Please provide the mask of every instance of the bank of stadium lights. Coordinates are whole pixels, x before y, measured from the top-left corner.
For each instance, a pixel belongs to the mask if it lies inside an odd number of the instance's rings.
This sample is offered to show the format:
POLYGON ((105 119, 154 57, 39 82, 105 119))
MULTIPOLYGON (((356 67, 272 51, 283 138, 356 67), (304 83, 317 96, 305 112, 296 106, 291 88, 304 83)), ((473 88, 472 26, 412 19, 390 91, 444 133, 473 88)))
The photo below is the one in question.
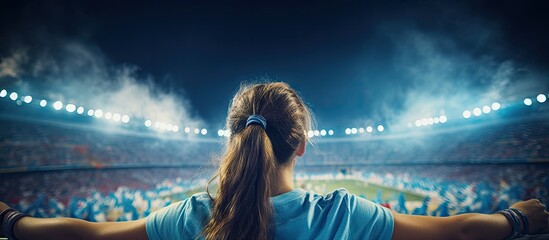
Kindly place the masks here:
MULTIPOLYGON (((446 123, 448 119, 447 118, 445 115, 440 115, 442 116, 418 119, 414 121, 414 125, 417 127, 421 127, 438 124, 440 123, 442 124, 446 123)), ((411 127, 411 123, 410 124, 409 122, 408 127, 411 127)))
POLYGON ((7 90, 3 89, 0 91, 0 97, 4 98, 5 97, 7 96, 7 90))
POLYGON ((221 137, 230 137, 231 133, 230 130, 219 129, 217 133, 218 136, 221 137))
MULTIPOLYGON (((547 100, 547 96, 545 94, 541 93, 536 96, 536 99, 538 103, 545 103, 547 100)), ((533 100, 530 98, 525 98, 523 101, 523 103, 527 106, 531 106, 533 104, 533 100)))
POLYGON ((305 132, 305 136, 306 134, 308 138, 319 137, 332 136, 334 133, 334 131, 330 129, 329 130, 323 129, 319 130, 310 130, 305 132))
MULTIPOLYGON (((346 135, 352 135, 368 133, 373 133, 374 129, 374 128, 373 126, 368 126, 365 128, 346 128, 344 132, 345 132, 346 135)), ((383 132, 385 129, 385 127, 381 124, 376 127, 375 126, 375 129, 379 132, 383 132)), ((328 133, 333 136, 333 131, 332 130, 332 134, 328 133)))
POLYGON ((481 107, 476 107, 471 110, 465 110, 462 114, 463 118, 467 119, 472 117, 473 116, 477 117, 483 114, 487 114, 493 111, 497 111, 501 109, 501 104, 497 102, 495 102, 490 105, 491 106, 485 105, 481 107))

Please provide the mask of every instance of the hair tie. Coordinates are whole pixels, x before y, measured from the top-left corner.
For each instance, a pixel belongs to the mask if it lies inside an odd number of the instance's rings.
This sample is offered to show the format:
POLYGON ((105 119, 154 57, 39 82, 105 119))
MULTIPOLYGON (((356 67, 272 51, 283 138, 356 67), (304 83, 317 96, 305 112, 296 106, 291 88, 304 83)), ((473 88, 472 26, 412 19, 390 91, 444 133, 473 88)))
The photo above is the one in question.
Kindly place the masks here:
POLYGON ((267 125, 267 121, 266 120, 263 116, 259 115, 252 115, 250 116, 249 116, 246 123, 246 127, 250 125, 251 124, 257 124, 263 127, 263 129, 266 129, 267 125))

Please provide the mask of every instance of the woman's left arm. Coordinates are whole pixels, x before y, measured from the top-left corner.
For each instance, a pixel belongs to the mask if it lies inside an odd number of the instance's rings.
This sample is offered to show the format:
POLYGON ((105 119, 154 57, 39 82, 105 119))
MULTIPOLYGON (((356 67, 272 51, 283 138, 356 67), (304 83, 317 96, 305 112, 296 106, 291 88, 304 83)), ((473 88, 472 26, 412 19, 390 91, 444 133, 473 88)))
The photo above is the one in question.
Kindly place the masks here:
MULTIPOLYGON (((43 218, 23 217, 13 226, 13 233, 17 239, 21 240, 30 239, 101 239, 110 240, 125 239, 148 240, 146 229, 146 218, 134 221, 122 222, 105 222, 95 223, 73 218, 43 218)), ((8 207, 4 203, 0 202, 0 211, 8 207)), ((6 222, 2 221, 3 225, 6 222)))

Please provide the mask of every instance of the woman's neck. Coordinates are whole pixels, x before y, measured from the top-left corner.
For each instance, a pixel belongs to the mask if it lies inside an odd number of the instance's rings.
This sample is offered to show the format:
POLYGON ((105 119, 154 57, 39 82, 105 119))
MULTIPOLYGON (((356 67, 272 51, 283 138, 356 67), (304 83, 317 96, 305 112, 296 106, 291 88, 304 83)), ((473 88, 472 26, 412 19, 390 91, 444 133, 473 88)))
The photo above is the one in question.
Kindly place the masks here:
POLYGON ((292 191, 294 188, 293 166, 279 166, 274 181, 272 181, 272 187, 271 185, 272 192, 271 197, 276 196, 292 191))

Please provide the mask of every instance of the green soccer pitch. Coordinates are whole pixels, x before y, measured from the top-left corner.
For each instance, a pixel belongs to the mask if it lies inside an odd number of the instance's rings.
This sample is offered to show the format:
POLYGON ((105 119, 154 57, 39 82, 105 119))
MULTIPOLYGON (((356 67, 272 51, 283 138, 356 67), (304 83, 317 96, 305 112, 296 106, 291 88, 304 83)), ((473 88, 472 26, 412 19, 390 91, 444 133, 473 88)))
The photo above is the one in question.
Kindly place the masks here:
POLYGON ((322 194, 325 194, 333 191, 339 188, 346 188, 349 192, 358 196, 364 196, 370 200, 376 198, 378 191, 381 190, 382 194, 381 199, 385 201, 395 200, 401 192, 403 192, 406 200, 409 201, 422 201, 425 196, 415 193, 403 191, 389 187, 381 185, 370 183, 364 181, 351 179, 343 179, 339 180, 306 180, 297 182, 296 186, 307 190, 322 194))
MULTIPOLYGON (((366 182, 361 180, 349 179, 341 179, 339 180, 300 180, 296 181, 295 186, 303 189, 321 194, 327 194, 339 188, 346 188, 349 192, 358 196, 364 196, 368 199, 371 200, 375 199, 379 190, 382 192, 382 201, 392 201, 396 200, 401 192, 403 191, 406 201, 415 202, 417 201, 422 202, 425 196, 415 193, 404 191, 381 185, 366 182)), ((195 193, 205 191, 205 186, 203 186, 184 192, 185 196, 190 196, 195 193)), ((215 194, 215 185, 210 187, 210 193, 215 194)))

